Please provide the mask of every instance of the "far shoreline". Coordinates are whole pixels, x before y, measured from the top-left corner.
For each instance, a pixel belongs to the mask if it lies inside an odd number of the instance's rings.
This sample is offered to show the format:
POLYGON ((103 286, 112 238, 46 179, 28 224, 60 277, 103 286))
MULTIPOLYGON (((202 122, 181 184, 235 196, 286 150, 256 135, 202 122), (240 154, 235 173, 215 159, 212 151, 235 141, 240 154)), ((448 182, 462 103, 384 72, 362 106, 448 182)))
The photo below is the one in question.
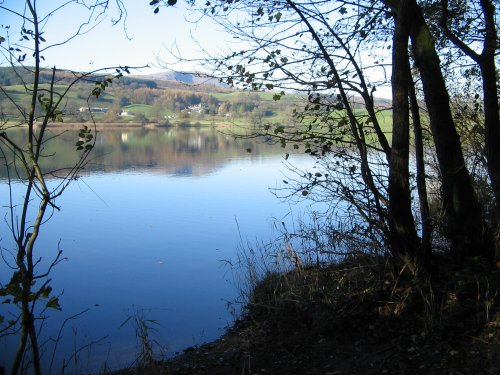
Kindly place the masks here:
MULTIPOLYGON (((166 128, 164 129, 173 128, 181 129, 196 128, 222 128, 226 129, 230 127, 239 126, 243 126, 240 124, 225 122, 212 122, 208 123, 207 122, 185 122, 168 124, 148 123, 144 124, 135 122, 120 123, 112 122, 114 123, 98 122, 93 123, 91 122, 51 122, 48 124, 48 128, 68 129, 78 129, 84 126, 95 128, 99 131, 110 129, 116 130, 117 129, 155 129, 166 128)), ((28 127, 28 124, 17 124, 7 128, 21 127, 22 128, 28 127)), ((41 126, 36 122, 34 126, 35 130, 41 126)), ((249 127, 252 124, 248 124, 249 127)))

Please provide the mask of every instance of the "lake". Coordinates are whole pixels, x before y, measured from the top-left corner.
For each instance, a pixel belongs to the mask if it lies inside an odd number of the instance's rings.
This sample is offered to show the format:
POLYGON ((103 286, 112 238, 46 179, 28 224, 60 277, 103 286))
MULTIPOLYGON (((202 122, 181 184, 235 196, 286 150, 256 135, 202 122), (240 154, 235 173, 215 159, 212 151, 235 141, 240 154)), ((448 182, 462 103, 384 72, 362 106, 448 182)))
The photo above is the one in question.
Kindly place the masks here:
MULTIPOLYGON (((61 209, 44 225, 38 248, 39 254, 46 263, 55 255, 59 245, 67 260, 58 265, 51 274, 54 293, 60 293, 61 312, 53 311, 44 325, 40 342, 55 336, 66 319, 54 361, 59 365, 78 351, 78 361, 69 361, 68 373, 98 371, 105 364, 113 368, 130 365, 137 353, 136 327, 132 324, 134 316, 149 320, 151 338, 170 355, 185 348, 215 339, 232 323, 239 306, 233 302, 239 295, 225 261, 235 259, 240 243, 266 241, 273 238, 273 221, 291 223, 294 215, 306 207, 281 201, 273 195, 270 189, 282 186, 284 151, 281 147, 247 140, 237 140, 211 129, 194 128, 180 129, 161 128, 157 129, 108 130, 98 133, 92 159, 79 180, 75 181, 57 202, 61 209)), ((73 158, 74 133, 69 132, 62 135, 47 153, 55 153, 50 169, 73 158)), ((8 368, 15 341, 3 339, 0 343, 0 364, 8 368)), ((4 250, 13 248, 6 226, 3 222, 0 244, 4 250)), ((307 155, 292 154, 288 160, 303 166, 313 163, 307 155)), ((0 192, 2 199, 6 199, 8 193, 4 170, 2 168, 0 192)), ((2 263, 0 281, 4 284, 9 274, 6 265, 2 263)), ((22 186, 14 184, 14 195, 22 195, 22 186)), ((44 367, 48 368, 50 353, 44 355, 44 367)), ((0 305, 4 314, 8 311, 6 305, 0 305)))

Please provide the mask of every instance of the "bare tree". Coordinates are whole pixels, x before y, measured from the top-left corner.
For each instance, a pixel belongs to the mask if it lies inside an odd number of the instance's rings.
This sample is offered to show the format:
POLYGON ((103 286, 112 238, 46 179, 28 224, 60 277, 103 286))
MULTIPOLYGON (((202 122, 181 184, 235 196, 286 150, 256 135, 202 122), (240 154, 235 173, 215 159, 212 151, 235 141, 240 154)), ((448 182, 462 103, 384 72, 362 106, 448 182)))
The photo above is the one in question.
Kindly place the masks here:
MULTIPOLYGON (((63 260, 61 248, 54 253, 39 248, 39 239, 44 225, 59 208, 56 202, 71 182, 78 178, 94 146, 96 129, 95 123, 84 125, 75 133, 74 146, 76 161, 56 170, 47 167, 47 159, 59 157, 46 151, 50 143, 58 134, 52 127, 53 122, 63 122, 65 113, 65 100, 76 83, 85 80, 93 81, 95 86, 89 97, 98 97, 114 79, 121 76, 128 68, 112 69, 113 74, 107 74, 108 70, 98 70, 86 73, 60 71, 53 67, 47 70, 43 65, 43 54, 47 50, 67 43, 84 32, 107 11, 109 1, 97 1, 90 5, 77 1, 69 1, 42 15, 38 10, 36 1, 27 0, 12 9, 0 4, 0 11, 16 16, 20 26, 19 33, 5 27, 6 36, 0 37, 0 47, 6 61, 22 85, 26 102, 0 85, 0 90, 11 103, 17 114, 3 113, 0 125, 0 157, 4 165, 9 194, 6 204, 5 220, 11 234, 2 233, 2 237, 11 235, 13 247, 1 248, 3 275, 11 274, 9 279, 0 281, 0 295, 3 304, 10 304, 9 316, 0 316, 0 336, 16 335, 19 339, 11 371, 12 374, 25 373, 29 366, 35 374, 42 374, 41 351, 39 336, 45 311, 49 309, 60 309, 58 294, 53 292, 51 270, 63 260), (88 23, 76 26, 76 31, 61 42, 48 43, 44 29, 50 17, 71 4, 79 6, 82 11, 88 12, 88 23), (70 82, 63 85, 57 85, 62 78, 70 82), (47 264, 41 260, 53 257, 47 264), (14 186, 23 186, 21 192, 14 186)), ((117 0, 120 15, 123 10, 122 3, 117 0)))
MULTIPOLYGON (((466 56, 473 61, 479 69, 479 73, 482 83, 484 123, 484 141, 488 172, 495 198, 495 226, 499 226, 500 220, 500 156, 497 151, 500 146, 500 114, 498 86, 499 76, 497 71, 496 60, 500 50, 500 41, 497 28, 498 16, 493 0, 482 0, 467 2, 458 2, 450 11, 449 0, 440 0, 441 14, 439 25, 445 36, 450 42, 466 56), (476 49, 477 45, 481 49, 480 53, 476 49)), ((500 251, 500 247, 497 242, 497 252, 500 251)), ((499 228, 494 228, 497 233, 499 228)))
MULTIPOLYGON (((323 165, 333 169, 319 173, 304 173, 307 183, 298 184, 297 191, 307 195, 312 188, 349 202, 370 227, 374 228, 393 253, 421 259, 428 258, 433 229, 426 189, 422 129, 424 120, 428 120, 439 169, 445 235, 450 241, 457 259, 472 256, 491 256, 487 225, 464 156, 464 152, 450 104, 450 92, 435 39, 440 31, 460 50, 479 64, 484 77, 489 77, 488 82, 483 78, 484 105, 490 124, 486 131, 486 143, 499 140, 493 135, 498 124, 493 92, 498 93, 498 82, 494 73, 498 40, 494 19, 496 12, 493 2, 478 0, 465 10, 469 17, 476 8, 484 25, 484 31, 478 28, 482 21, 467 23, 459 29, 455 28, 455 13, 449 11, 447 1, 306 1, 244 1, 221 0, 205 2, 198 8, 199 12, 217 22, 237 40, 246 43, 220 56, 206 56, 205 66, 225 83, 255 90, 274 90, 277 101, 290 90, 307 95, 308 104, 296 115, 299 125, 295 127, 280 124, 264 126, 260 133, 277 139, 283 144, 292 143, 324 161, 323 165), (386 71, 392 68, 393 121, 391 129, 392 139, 387 138, 375 105, 374 92, 389 84, 386 71), (410 114, 413 120, 415 137, 417 176, 415 180, 409 172, 410 114), (417 205, 421 212, 422 242, 417 234, 415 215, 417 205), (483 53, 479 54, 470 48, 479 40, 483 41, 483 53), (417 184, 418 201, 412 199, 411 188, 417 184), (426 10, 437 6, 441 19, 426 10), (338 163, 331 164, 325 160, 336 156, 338 163), (392 49, 392 55, 386 54, 387 48, 392 49), (345 181, 341 175, 352 177, 345 181)), ((487 151, 491 182, 494 187, 495 156, 487 151)), ((177 1, 151 1, 157 13, 161 5, 173 5, 177 1)))

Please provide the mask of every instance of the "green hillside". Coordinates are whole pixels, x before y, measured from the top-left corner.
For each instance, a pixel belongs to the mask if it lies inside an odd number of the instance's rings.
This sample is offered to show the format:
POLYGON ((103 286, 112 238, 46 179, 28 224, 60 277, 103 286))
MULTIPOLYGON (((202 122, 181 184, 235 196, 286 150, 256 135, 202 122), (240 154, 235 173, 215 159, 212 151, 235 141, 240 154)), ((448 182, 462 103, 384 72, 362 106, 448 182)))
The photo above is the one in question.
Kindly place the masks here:
MULTIPOLYGON (((260 92, 237 90, 211 84, 190 85, 162 80, 156 81, 150 77, 124 77, 114 81, 96 98, 92 93, 96 86, 96 82, 104 77, 90 77, 77 83, 66 93, 70 84, 74 79, 74 75, 65 71, 57 71, 54 88, 55 98, 65 93, 65 98, 60 105, 64 112, 63 120, 67 123, 83 123, 91 120, 88 108, 92 109, 95 121, 104 124, 109 123, 126 125, 130 123, 153 123, 159 125, 205 125, 210 126, 219 125, 251 128, 270 125, 272 130, 276 125, 288 126, 298 122, 294 116, 294 110, 301 111, 307 103, 305 95, 287 93, 278 100, 276 91, 260 92)), ((29 82, 29 74, 16 75, 11 67, 0 67, 0 110, 4 119, 21 121, 17 105, 27 111, 30 105, 30 86, 23 86, 23 80, 29 82)), ((48 97, 50 88, 51 71, 44 71, 41 75, 41 89, 48 97)), ((379 118, 384 131, 389 131, 392 120, 390 112, 385 111, 379 118)), ((366 111, 359 109, 357 114, 362 117, 366 116, 366 111)), ((335 118, 343 115, 334 111, 329 117, 335 118)), ((308 126, 307 117, 304 126, 308 126)))

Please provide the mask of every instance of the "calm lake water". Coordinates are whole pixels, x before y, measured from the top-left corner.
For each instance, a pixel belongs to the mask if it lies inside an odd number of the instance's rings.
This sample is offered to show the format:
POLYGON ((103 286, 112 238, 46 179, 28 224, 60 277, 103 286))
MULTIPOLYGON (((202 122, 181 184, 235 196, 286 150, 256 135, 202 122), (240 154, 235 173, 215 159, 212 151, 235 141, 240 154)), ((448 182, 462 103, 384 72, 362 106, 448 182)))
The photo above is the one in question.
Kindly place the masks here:
MULTIPOLYGON (((185 348, 218 338, 233 319, 228 303, 237 297, 231 274, 223 261, 234 259, 241 240, 251 242, 272 239, 273 219, 288 222, 292 221, 290 212, 304 208, 278 200, 269 189, 281 186, 284 150, 279 147, 234 139, 212 130, 192 128, 188 129, 118 130, 101 132, 98 136, 94 157, 81 179, 73 183, 57 203, 61 208, 44 227, 38 250, 47 262, 56 252, 58 243, 68 260, 56 266, 51 275, 55 292, 63 294, 60 299, 62 311, 51 313, 42 332, 42 340, 56 336, 64 320, 87 309, 85 313, 66 322, 56 356, 56 364, 70 357, 77 349, 94 343, 79 353, 78 364, 72 363, 67 367, 81 372, 98 370, 105 363, 114 368, 130 365, 137 352, 135 328, 131 321, 122 326, 127 319, 135 314, 159 323, 149 323, 156 331, 152 336, 170 355, 185 348)), ((61 137, 61 143, 53 146, 57 156, 51 168, 71 158, 73 142, 62 142, 75 138, 71 132, 61 137)), ((0 343, 0 364, 8 368, 15 341, 3 339, 0 343)), ((11 249, 11 240, 4 222, 0 234, 2 248, 11 249)), ((5 170, 0 170, 0 197, 5 200, 8 191, 5 181, 5 170)), ((289 160, 304 165, 312 162, 304 155, 291 155, 289 160)), ((5 283, 9 273, 3 262, 0 266, 0 282, 5 283)), ((22 194, 22 186, 14 185, 15 194, 22 194)), ((46 353, 43 363, 48 367, 49 357, 46 353)), ((7 312, 5 305, 0 305, 3 313, 7 312)))

